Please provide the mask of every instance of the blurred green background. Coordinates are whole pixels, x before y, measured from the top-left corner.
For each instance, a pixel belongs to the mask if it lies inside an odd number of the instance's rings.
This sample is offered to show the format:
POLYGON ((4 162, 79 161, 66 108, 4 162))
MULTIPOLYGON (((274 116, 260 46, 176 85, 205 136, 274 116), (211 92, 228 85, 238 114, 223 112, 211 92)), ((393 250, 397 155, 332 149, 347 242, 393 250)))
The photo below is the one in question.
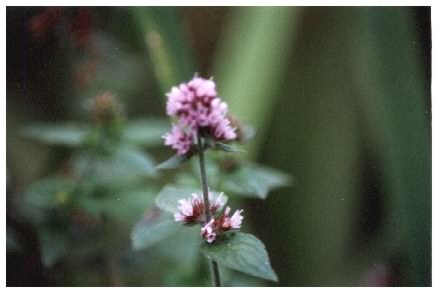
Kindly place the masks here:
MULTIPOLYGON (((127 119, 165 119, 165 94, 172 86, 191 79, 195 72, 204 77, 214 77, 220 96, 228 102, 231 112, 257 129, 257 136, 247 147, 247 158, 284 171, 295 178, 293 186, 276 190, 264 201, 253 199, 237 199, 246 211, 246 226, 265 243, 273 266, 280 279, 279 283, 266 283, 243 276, 231 279, 230 286, 431 286, 431 28, 429 7, 178 7, 117 7, 7 7, 7 285, 86 286, 203 286, 208 268, 184 260, 186 255, 161 257, 166 251, 156 246, 142 252, 133 252, 127 247, 120 258, 91 257, 84 262, 66 264, 62 259, 50 267, 43 264, 36 225, 26 217, 23 198, 30 185, 60 169, 69 157, 70 149, 65 147, 49 147, 24 137, 20 129, 38 122, 56 123, 89 120, 85 105, 99 93, 109 91, 120 97, 127 119), (176 262, 183 264, 177 272, 169 272, 176 262), (83 276, 86 267, 95 271, 83 276)), ((157 179, 141 182, 151 189, 151 198, 158 187, 171 180, 166 172, 157 179)), ((170 155, 171 151, 160 144, 148 149, 157 162, 170 155)), ((116 236, 128 243, 131 230, 123 228, 116 236)))

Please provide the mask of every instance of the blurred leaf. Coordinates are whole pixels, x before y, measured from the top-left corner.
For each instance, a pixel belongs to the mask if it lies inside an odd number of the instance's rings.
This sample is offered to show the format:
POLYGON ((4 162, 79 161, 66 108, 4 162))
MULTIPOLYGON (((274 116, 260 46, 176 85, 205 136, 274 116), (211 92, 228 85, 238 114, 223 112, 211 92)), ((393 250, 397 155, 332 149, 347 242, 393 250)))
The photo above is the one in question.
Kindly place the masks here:
POLYGON ((122 190, 111 192, 111 195, 103 197, 95 197, 89 196, 82 200, 82 205, 87 211, 95 214, 100 213, 119 220, 119 221, 132 222, 139 218, 145 210, 150 208, 154 202, 153 193, 141 190, 133 191, 122 190))
POLYGON ((184 186, 196 189, 196 188, 200 188, 200 179, 195 177, 193 174, 183 173, 184 172, 177 174, 177 175, 174 181, 176 186, 184 186))
MULTIPOLYGON (((156 198, 156 205, 161 209, 168 212, 173 213, 177 211, 178 204, 178 200, 191 197, 191 194, 194 193, 201 194, 201 189, 186 187, 182 186, 166 185, 160 192, 156 198)), ((214 191, 210 190, 211 194, 214 199, 219 195, 219 192, 214 191)), ((223 195, 225 201, 227 201, 227 196, 223 195)))
POLYGON ((23 202, 21 206, 21 211, 26 218, 34 222, 39 222, 46 216, 45 212, 65 203, 68 199, 75 183, 69 179, 54 177, 49 177, 49 178, 38 181, 30 185, 24 195, 23 202))
POLYGON ((260 135, 256 137, 246 148, 249 153, 249 157, 255 156, 267 133, 270 120, 274 115, 274 108, 278 100, 275 95, 279 90, 284 74, 290 70, 287 60, 293 49, 294 41, 297 29, 298 12, 301 8, 287 7, 234 7, 219 44, 221 44, 216 61, 215 71, 220 95, 225 98, 232 112, 243 121, 250 123, 258 129, 260 135))
POLYGON ((221 150, 227 152, 245 152, 245 151, 232 145, 216 142, 215 147, 216 149, 221 150))
POLYGON ((220 264, 229 268, 243 272, 251 275, 257 277, 273 281, 278 281, 278 279, 270 264, 270 260, 264 245, 260 240, 253 235, 239 232, 238 232, 228 234, 224 239, 220 239, 211 244, 203 242, 202 247, 202 253, 209 259, 214 260, 220 264))
POLYGON ((156 173, 153 159, 145 152, 133 147, 125 145, 118 145, 112 152, 105 154, 98 154, 91 156, 90 153, 84 153, 75 157, 73 161, 77 174, 87 174, 88 180, 95 180, 100 184, 117 184, 145 177, 154 177, 156 173))
POLYGON ((134 228, 131 234, 132 244, 133 249, 137 250, 149 248, 151 246, 161 241, 175 233, 180 227, 179 226, 168 213, 165 213, 159 210, 153 210, 137 223, 134 228))
POLYGON ((69 242, 67 234, 54 230, 49 227, 41 226, 38 233, 40 242, 41 255, 42 261, 44 265, 49 267, 53 265, 62 257, 67 254, 68 250, 68 242, 69 242))
POLYGON ((145 43, 147 47, 156 77, 163 93, 168 92, 172 86, 177 84, 185 80, 189 80, 194 74, 192 55, 189 49, 189 44, 186 42, 185 33, 181 24, 181 18, 174 7, 132 7, 132 14, 140 29, 141 29, 142 39, 145 43))
POLYGON ((166 255, 166 259, 169 259, 173 261, 174 265, 178 271, 190 273, 196 271, 198 268, 194 264, 199 260, 200 256, 199 244, 200 238, 200 226, 183 226, 179 223, 174 222, 174 226, 177 227, 174 231, 172 241, 164 241, 160 246, 159 250, 162 254, 166 255))
POLYGON ((149 120, 142 120, 128 121, 123 132, 123 137, 124 141, 135 144, 145 146, 152 146, 162 144, 163 142, 162 136, 169 131, 170 127, 170 123, 168 121, 155 119, 149 120))
POLYGON ((57 123, 59 124, 39 124, 32 126, 27 127, 22 130, 23 135, 30 138, 35 139, 39 141, 44 143, 56 145, 77 146, 82 144, 86 140, 89 130, 87 127, 80 125, 72 123, 63 124, 57 123))
POLYGON ((113 168, 116 167, 121 169, 121 173, 128 173, 134 176, 140 176, 142 177, 147 176, 151 176, 155 175, 154 162, 152 158, 147 154, 143 152, 138 149, 126 146, 117 150, 111 163, 113 163, 113 168))
POLYGON ((187 154, 183 155, 179 155, 177 154, 171 157, 165 161, 156 166, 156 169, 173 169, 178 167, 188 160, 190 159, 193 154, 194 153, 190 152, 187 154))
POLYGON ((222 184, 221 186, 224 190, 242 195, 253 197, 257 197, 261 199, 265 199, 270 191, 276 188, 290 185, 290 177, 286 174, 280 171, 271 168, 265 167, 250 163, 248 163, 243 165, 231 173, 226 173, 223 178, 222 184))

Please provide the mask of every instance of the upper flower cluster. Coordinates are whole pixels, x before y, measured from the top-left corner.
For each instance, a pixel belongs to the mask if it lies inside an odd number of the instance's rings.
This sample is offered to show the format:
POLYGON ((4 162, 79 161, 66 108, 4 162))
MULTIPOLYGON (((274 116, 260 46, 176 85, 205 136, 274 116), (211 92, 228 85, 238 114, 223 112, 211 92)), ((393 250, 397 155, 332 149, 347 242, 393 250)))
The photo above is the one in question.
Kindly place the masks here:
POLYGON ((178 123, 173 125, 172 131, 164 136, 165 144, 170 146, 180 154, 186 154, 191 148, 198 133, 203 132, 208 134, 216 140, 231 140, 237 137, 236 130, 232 127, 229 119, 227 118, 228 108, 227 104, 218 97, 215 84, 213 80, 209 80, 196 76, 189 82, 180 84, 178 87, 174 87, 168 94, 167 109, 167 114, 178 118, 178 123))
POLYGON ((222 210, 226 203, 222 193, 214 200, 211 198, 210 202, 214 202, 210 206, 210 211, 213 216, 207 224, 206 221, 204 200, 196 194, 194 192, 191 198, 179 200, 178 211, 174 214, 175 221, 184 223, 185 224, 205 224, 201 229, 201 236, 209 243, 213 243, 219 234, 232 229, 240 229, 243 218, 241 214, 244 210, 238 210, 231 216, 229 216, 230 208, 226 207, 222 212, 222 210))

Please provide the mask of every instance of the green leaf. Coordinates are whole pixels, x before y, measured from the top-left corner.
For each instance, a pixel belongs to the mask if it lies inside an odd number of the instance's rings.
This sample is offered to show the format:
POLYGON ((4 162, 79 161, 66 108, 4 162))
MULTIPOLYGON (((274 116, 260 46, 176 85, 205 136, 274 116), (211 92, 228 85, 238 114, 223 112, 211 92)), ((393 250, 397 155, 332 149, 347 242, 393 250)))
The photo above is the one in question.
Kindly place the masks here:
POLYGON ((97 183, 104 184, 116 184, 138 179, 145 177, 154 177, 156 173, 153 160, 147 153, 143 152, 136 148, 123 145, 125 146, 119 146, 109 154, 98 154, 94 156, 89 153, 84 153, 76 157, 73 162, 77 174, 86 174, 88 179, 97 181, 97 183))
MULTIPOLYGON (((178 200, 191 197, 191 194, 194 193, 201 194, 201 189, 180 186, 166 185, 160 192, 156 198, 156 205, 161 209, 168 212, 173 213, 177 211, 178 204, 178 200)), ((215 198, 220 194, 215 191, 211 191, 213 198, 215 198)), ((227 201, 227 196, 223 194, 225 201, 227 201)))
POLYGON ((178 174, 177 174, 174 181, 175 183, 175 185, 181 186, 185 186, 195 188, 200 188, 200 178, 196 178, 193 174, 184 173, 180 173, 178 174))
POLYGON ((24 217, 25 217, 33 222, 39 222, 43 220, 46 214, 45 212, 65 203, 68 199, 75 183, 72 181, 64 178, 50 177, 49 178, 38 181, 30 185, 24 195, 23 203, 20 207, 20 210, 24 217))
POLYGON ((140 190, 130 191, 118 190, 111 192, 108 196, 102 197, 96 197, 88 196, 82 199, 81 204, 85 210, 93 214, 100 213, 123 222, 134 223, 146 209, 149 209, 153 203, 153 195, 151 192, 140 190))
POLYGON ((41 255, 43 265, 48 266, 48 267, 53 265, 63 256, 67 254, 68 250, 68 236, 60 231, 56 231, 48 227, 44 227, 38 231, 39 239, 40 243, 41 255))
POLYGON ((271 168, 259 166, 259 165, 249 163, 240 167, 231 173, 226 174, 222 183, 222 188, 227 191, 250 197, 257 197, 261 199, 265 199, 270 191, 279 187, 288 186, 291 181, 290 177, 286 174, 280 171, 271 168))
POLYGON ((173 220, 170 215, 159 210, 155 209, 148 214, 136 224, 131 234, 132 245, 133 249, 137 250, 144 249, 148 248, 166 238, 177 231, 179 227, 173 220))
POLYGON ((162 137, 165 133, 169 131, 170 127, 170 123, 168 121, 156 119, 149 120, 142 120, 128 121, 123 131, 123 140, 139 145, 146 146, 152 146, 161 144, 163 141, 162 137))
POLYGON ((122 168, 121 173, 125 172, 129 172, 134 175, 143 176, 154 176, 156 173, 154 167, 154 161, 147 153, 143 152, 138 149, 126 146, 122 148, 118 149, 114 156, 112 163, 117 165, 117 167, 122 168))
POLYGON ((171 157, 165 161, 156 166, 156 169, 171 169, 179 167, 181 165, 188 160, 194 154, 191 152, 185 155, 179 155, 177 154, 171 157))
POLYGON ((37 140, 44 143, 55 145, 76 146, 80 145, 85 142, 85 141, 90 130, 87 127, 71 123, 67 123, 63 124, 58 124, 54 125, 46 124, 38 124, 34 126, 27 127, 22 130, 22 134, 27 137, 37 140))
POLYGON ((203 254, 209 259, 214 260, 223 266, 257 277, 273 281, 278 281, 277 276, 271 267, 269 257, 264 245, 260 240, 253 235, 239 232, 227 234, 224 239, 219 239, 215 242, 211 244, 204 242, 201 247, 203 254))
POLYGON ((200 253, 199 245, 200 239, 200 226, 183 226, 179 223, 175 223, 176 230, 173 230, 172 237, 172 241, 162 241, 160 245, 157 248, 157 252, 164 256, 166 260, 174 263, 174 270, 182 272, 185 272, 191 276, 193 276, 199 268, 193 264, 199 263, 202 257, 200 253))

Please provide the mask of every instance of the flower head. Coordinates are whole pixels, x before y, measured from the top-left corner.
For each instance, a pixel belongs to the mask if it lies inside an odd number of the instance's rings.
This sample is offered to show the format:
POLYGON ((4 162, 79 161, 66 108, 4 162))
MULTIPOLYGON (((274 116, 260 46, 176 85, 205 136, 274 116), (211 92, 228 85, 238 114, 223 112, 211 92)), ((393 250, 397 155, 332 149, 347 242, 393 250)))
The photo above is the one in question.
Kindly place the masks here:
POLYGON ((168 94, 167 109, 167 114, 178 118, 178 126, 173 126, 173 131, 165 136, 165 144, 170 145, 177 150, 179 154, 184 154, 188 152, 194 140, 195 135, 201 131, 205 132, 216 140, 231 140, 237 137, 236 130, 231 126, 231 122, 227 116, 228 112, 228 105, 218 97, 214 81, 195 76, 191 81, 172 88, 168 94), (179 140, 186 142, 181 144, 177 143, 179 140))
POLYGON ((97 123, 103 123, 111 121, 117 118, 121 118, 123 115, 123 110, 122 106, 118 100, 118 99, 113 93, 109 91, 104 92, 100 93, 96 96, 92 102, 90 110, 91 110, 91 116, 93 120, 97 123))
MULTIPOLYGON (((175 222, 181 222, 185 224, 192 224, 203 223, 205 220, 205 207, 204 202, 202 197, 195 193, 193 193, 191 198, 183 199, 178 200, 178 211, 174 214, 175 222)), ((210 196, 211 200, 210 209, 211 213, 215 213, 219 210, 222 209, 226 201, 224 198, 222 193, 214 200, 211 192, 210 196)))
POLYGON ((216 217, 212 218, 211 221, 206 224, 201 230, 201 235, 209 244, 215 241, 217 236, 227 231, 232 230, 236 230, 240 229, 243 218, 241 214, 244 210, 237 210, 230 218, 229 215, 230 211, 230 207, 226 207, 223 213, 222 213, 216 217))

